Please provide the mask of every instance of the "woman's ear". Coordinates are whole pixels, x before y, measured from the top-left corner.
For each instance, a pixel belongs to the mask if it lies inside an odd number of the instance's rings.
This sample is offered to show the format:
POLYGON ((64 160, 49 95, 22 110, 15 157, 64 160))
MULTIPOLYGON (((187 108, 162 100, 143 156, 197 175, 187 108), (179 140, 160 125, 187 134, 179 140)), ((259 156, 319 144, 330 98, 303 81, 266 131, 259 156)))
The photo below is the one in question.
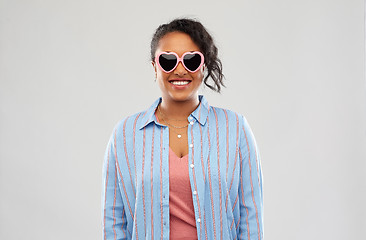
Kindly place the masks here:
POLYGON ((157 72, 155 62, 153 61, 151 61, 151 63, 154 69, 155 73, 157 72))
POLYGON ((157 76, 157 72, 156 65, 154 61, 151 62, 155 72, 155 80, 154 80, 156 83, 157 76))

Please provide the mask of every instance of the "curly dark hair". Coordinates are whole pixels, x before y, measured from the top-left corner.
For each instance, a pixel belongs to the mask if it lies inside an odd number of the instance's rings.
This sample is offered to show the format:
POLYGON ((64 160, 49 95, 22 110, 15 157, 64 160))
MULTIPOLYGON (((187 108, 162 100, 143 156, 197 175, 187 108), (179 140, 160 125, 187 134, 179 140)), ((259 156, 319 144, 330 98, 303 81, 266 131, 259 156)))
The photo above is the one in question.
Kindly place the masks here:
POLYGON ((160 39, 167 34, 173 32, 182 32, 188 34, 196 45, 199 47, 201 52, 203 53, 207 70, 207 74, 204 78, 204 84, 211 89, 219 93, 221 89, 221 86, 225 87, 223 80, 224 76, 222 72, 222 65, 221 61, 218 57, 218 50, 214 43, 213 39, 206 29, 199 21, 191 19, 185 18, 180 18, 172 21, 166 24, 161 24, 156 30, 151 41, 151 60, 154 61, 155 57, 155 53, 157 48, 159 44, 160 39), (210 78, 214 81, 214 85, 210 85, 208 82, 208 78, 210 78))

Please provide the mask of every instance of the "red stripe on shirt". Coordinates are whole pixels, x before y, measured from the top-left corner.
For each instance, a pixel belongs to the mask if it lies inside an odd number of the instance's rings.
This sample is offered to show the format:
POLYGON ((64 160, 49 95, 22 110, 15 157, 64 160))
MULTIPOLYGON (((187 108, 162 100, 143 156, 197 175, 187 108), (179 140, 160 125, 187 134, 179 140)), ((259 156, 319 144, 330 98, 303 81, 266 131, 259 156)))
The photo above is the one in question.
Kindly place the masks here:
POLYGON ((103 222, 104 234, 104 239, 106 240, 106 229, 105 225, 106 219, 106 207, 107 193, 107 189, 109 173, 109 162, 110 150, 108 150, 107 163, 107 167, 106 165, 107 171, 106 176, 105 189, 105 193, 104 210, 104 218, 103 222))
MULTIPOLYGON (((239 123, 237 113, 236 115, 236 121, 237 125, 235 126, 237 126, 236 131, 236 149, 234 165, 231 181, 229 189, 229 193, 231 192, 231 188, 233 183, 234 177, 236 166, 236 164, 238 156, 238 151, 239 145, 238 147, 239 137, 239 123)), ((228 201, 228 197, 227 195, 226 202, 226 213, 227 211, 228 201)))
POLYGON ((116 134, 117 130, 115 130, 114 142, 115 154, 115 158, 118 171, 118 172, 120 176, 124 192, 124 193, 126 197, 127 202, 131 217, 132 217, 132 220, 134 220, 134 216, 133 216, 131 207, 129 201, 127 193, 124 182, 123 178, 119 165, 117 156, 116 139, 116 134))
POLYGON ((115 167, 115 180, 114 184, 115 184, 114 190, 114 194, 113 209, 113 225, 114 239, 116 240, 117 237, 115 227, 116 222, 115 213, 116 198, 117 188, 117 170, 115 167))
POLYGON ((146 236, 146 217, 145 200, 144 183, 145 178, 144 177, 144 172, 145 156, 145 147, 146 141, 145 143, 146 133, 146 128, 144 128, 143 137, 143 151, 142 168, 142 186, 143 202, 143 208, 144 218, 144 222, 145 238, 146 236))
POLYGON ((154 222, 153 217, 153 167, 154 145, 154 138, 155 126, 153 126, 152 141, 151 158, 151 173, 150 171, 151 179, 151 238, 152 240, 154 239, 153 235, 154 231, 153 222, 154 222))
MULTIPOLYGON (((200 135, 201 151, 201 160, 202 170, 204 182, 205 182, 205 173, 204 169, 203 154, 203 140, 202 127, 199 123, 200 135)), ((205 212, 203 213, 204 219, 204 224, 205 234, 205 238, 206 240, 208 239, 207 232, 207 228, 206 221, 205 212)), ((199 116, 199 120, 201 123, 201 115, 202 103, 200 103, 199 116)))
POLYGON ((126 143, 126 137, 125 133, 126 123, 128 119, 129 118, 126 118, 123 124, 123 137, 124 149, 126 161, 128 168, 129 173, 131 182, 131 184, 133 191, 134 196, 136 199, 135 187, 134 189, 133 181, 131 173, 131 171, 128 157, 126 143))
POLYGON ((162 161, 163 143, 163 128, 161 127, 160 144, 160 202, 161 220, 161 239, 163 239, 163 213, 162 196, 162 165, 162 161))
MULTIPOLYGON (((197 207, 198 205, 199 218, 203 218, 201 216, 200 206, 197 188, 195 172, 195 168, 192 169, 192 170, 194 182, 194 187, 195 187, 194 191, 196 191, 197 207)), ((191 143, 194 147, 193 134, 193 127, 191 127, 191 143)), ((192 164, 195 164, 194 159, 194 148, 192 148, 192 164)), ((202 221, 200 221, 200 230, 201 240, 202 238, 202 221)))
POLYGON ((249 145, 246 133, 244 127, 242 127, 242 128, 244 132, 247 145, 248 153, 248 160, 249 164, 250 178, 251 188, 252 198, 256 213, 256 217, 258 232, 258 239, 260 240, 260 229, 258 217, 258 212, 256 204, 254 197, 253 185, 252 176, 251 164, 250 153, 249 145))
POLYGON ((224 109, 225 116, 226 120, 226 148, 227 158, 226 175, 226 184, 228 181, 228 176, 229 160, 229 131, 228 118, 226 109, 224 109))
MULTIPOLYGON (((246 211, 246 220, 248 236, 248 240, 250 240, 250 232, 249 228, 248 215, 249 215, 247 206, 245 204, 245 200, 243 186, 242 176, 243 172, 241 167, 240 172, 240 178, 241 186, 242 198, 242 202, 244 207, 246 211)), ((241 160, 242 158, 241 151, 239 151, 239 154, 241 160)), ((243 230, 240 237, 241 238, 242 238, 243 230)))
MULTIPOLYGON (((208 156, 208 164, 207 162, 208 168, 209 183, 210 189, 210 195, 211 199, 212 213, 214 235, 214 239, 216 240, 216 234, 215 219, 214 206, 213 197, 212 184, 211 175, 210 160, 210 156, 208 156)), ((211 147, 210 142, 209 125, 209 119, 207 119, 208 129, 208 140, 209 148, 211 147)))
POLYGON ((133 151, 134 163, 135 179, 135 186, 137 186, 137 176, 136 165, 135 150, 135 136, 136 126, 137 120, 141 114, 140 112, 135 119, 134 121, 133 130, 133 151))
POLYGON ((221 181, 220 164, 220 159, 219 142, 219 132, 217 115, 216 110, 213 108, 214 113, 216 122, 216 133, 217 151, 217 155, 218 171, 219 189, 219 202, 220 212, 219 210, 220 216, 220 239, 222 239, 222 198, 221 181))
POLYGON ((256 162, 257 172, 258 184, 260 188, 261 186, 259 174, 259 169, 258 158, 256 148, 255 150, 256 162))

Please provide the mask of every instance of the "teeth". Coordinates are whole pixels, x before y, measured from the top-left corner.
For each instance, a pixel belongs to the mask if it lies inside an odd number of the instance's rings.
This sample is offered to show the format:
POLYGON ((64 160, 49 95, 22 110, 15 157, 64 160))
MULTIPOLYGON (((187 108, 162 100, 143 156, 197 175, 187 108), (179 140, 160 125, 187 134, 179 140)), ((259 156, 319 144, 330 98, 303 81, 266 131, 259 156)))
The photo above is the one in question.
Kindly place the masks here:
POLYGON ((177 85, 185 85, 189 83, 189 81, 172 81, 172 84, 177 85))

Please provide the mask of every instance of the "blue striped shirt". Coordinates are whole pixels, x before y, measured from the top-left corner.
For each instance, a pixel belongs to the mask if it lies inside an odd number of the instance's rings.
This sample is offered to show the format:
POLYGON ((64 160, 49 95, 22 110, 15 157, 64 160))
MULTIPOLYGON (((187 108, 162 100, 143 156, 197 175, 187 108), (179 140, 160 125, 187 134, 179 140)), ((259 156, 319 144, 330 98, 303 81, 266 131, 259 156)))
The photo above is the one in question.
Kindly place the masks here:
MULTIPOLYGON (((263 239, 263 203, 261 166, 259 152, 252 132, 245 118, 241 115, 226 109, 210 106, 204 96, 199 95, 200 104, 189 116, 188 135, 189 155, 189 176, 192 192, 198 239, 226 239, 246 239, 259 240, 263 239)), ((159 98, 145 111, 134 114, 119 121, 115 128, 109 141, 105 155, 103 170, 102 213, 103 239, 169 239, 169 127, 158 122, 154 113, 162 99, 159 98)))

